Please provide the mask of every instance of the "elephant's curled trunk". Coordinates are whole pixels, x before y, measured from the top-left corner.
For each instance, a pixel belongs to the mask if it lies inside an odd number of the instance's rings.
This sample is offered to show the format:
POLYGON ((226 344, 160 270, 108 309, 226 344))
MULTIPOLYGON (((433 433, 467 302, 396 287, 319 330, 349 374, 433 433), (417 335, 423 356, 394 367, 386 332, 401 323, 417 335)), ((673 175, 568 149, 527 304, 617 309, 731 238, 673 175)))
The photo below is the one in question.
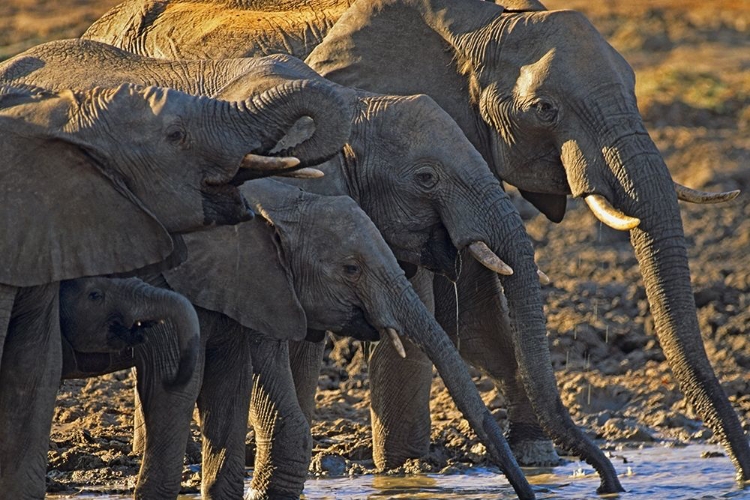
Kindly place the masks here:
MULTIPOLYGON (((165 336, 175 333, 178 347, 176 369, 171 379, 163 379, 164 386, 170 390, 182 388, 190 381, 195 370, 200 352, 200 330, 198 317, 192 304, 183 296, 173 291, 151 286, 144 283, 139 286, 144 287, 142 302, 134 313, 134 318, 141 318, 145 320, 152 320, 157 319, 165 325, 155 327, 165 336)), ((159 339, 152 337, 148 344, 160 347, 165 346, 158 354, 169 360, 173 360, 175 356, 170 350, 171 343, 169 338, 163 338, 159 339)))
POLYGON ((329 84, 311 80, 296 80, 286 82, 236 104, 239 108, 245 108, 254 112, 250 115, 259 121, 257 129, 262 133, 260 152, 266 153, 273 149, 299 119, 305 117, 313 118, 314 130, 310 137, 297 144, 292 144, 275 152, 275 156, 293 156, 299 158, 302 166, 312 166, 328 160, 338 153, 349 138, 354 108, 354 102, 351 93, 341 91, 329 84))

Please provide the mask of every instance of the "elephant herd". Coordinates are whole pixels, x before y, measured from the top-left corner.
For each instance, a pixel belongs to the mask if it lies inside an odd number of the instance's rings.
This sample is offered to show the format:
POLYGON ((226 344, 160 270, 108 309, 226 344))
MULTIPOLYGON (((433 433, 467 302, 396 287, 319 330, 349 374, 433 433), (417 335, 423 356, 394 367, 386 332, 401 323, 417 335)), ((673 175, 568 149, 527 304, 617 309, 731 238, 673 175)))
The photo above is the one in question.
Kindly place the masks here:
POLYGON ((383 470, 428 452, 430 437, 429 391, 434 364, 456 404, 521 499, 536 498, 519 465, 556 463, 556 444, 595 467, 603 494, 624 491, 612 463, 572 420, 560 398, 550 360, 540 283, 548 278, 536 268, 531 241, 501 182, 510 183, 552 222, 562 221, 568 196, 582 197, 601 222, 630 233, 660 343, 685 396, 726 448, 741 481, 750 480, 750 447, 740 424, 707 359, 697 321, 678 200, 700 203, 728 202, 739 193, 702 193, 674 183, 637 110, 632 69, 580 13, 548 10, 534 0, 346 0, 126 0, 96 21, 80 38, 42 44, 0 64, 0 190, 3 263, 0 272, 0 497, 18 499, 43 499, 50 428, 59 379, 94 376, 134 366, 137 370, 135 450, 143 455, 134 497, 148 499, 177 498, 193 409, 198 405, 202 438, 202 496, 208 499, 300 498, 313 448, 310 427, 326 331, 378 343, 369 359, 374 459, 383 470), (474 387, 464 360, 491 377, 508 401, 509 433, 505 437, 474 387), (244 492, 245 437, 249 417, 258 442, 251 489, 244 492))

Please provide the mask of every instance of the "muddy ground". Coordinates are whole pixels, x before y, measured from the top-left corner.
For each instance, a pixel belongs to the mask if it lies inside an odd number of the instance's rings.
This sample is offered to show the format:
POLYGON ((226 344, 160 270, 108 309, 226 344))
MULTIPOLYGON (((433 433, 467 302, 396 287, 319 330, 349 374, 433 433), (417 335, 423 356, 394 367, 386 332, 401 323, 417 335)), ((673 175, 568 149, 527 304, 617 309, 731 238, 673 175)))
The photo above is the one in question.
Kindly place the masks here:
MULTIPOLYGON (((750 427, 750 5, 743 0, 709 2, 693 0, 624 1, 546 0, 548 8, 580 8, 637 70, 639 104, 650 130, 677 181, 696 188, 710 190, 742 189, 743 194, 730 204, 717 206, 682 205, 698 314, 708 354, 747 431, 750 427)), ((637 442, 663 440, 676 444, 713 439, 678 391, 655 335, 637 264, 626 236, 602 227, 578 201, 570 199, 568 215, 560 225, 550 223, 522 201, 518 203, 536 245, 538 263, 554 281, 545 289, 551 349, 562 396, 577 422, 609 449, 637 442)), ((61 385, 49 453, 49 491, 95 489, 131 491, 138 465, 129 443, 132 430, 132 375, 126 372, 86 381, 69 381, 61 385)), ((357 342, 341 342, 330 347, 319 385, 317 418, 313 429, 315 454, 313 471, 366 471, 372 469, 366 367, 363 350, 357 342)), ((76 35, 118 0, 4 0, 0 6, 0 59, 43 41, 76 35)), ((406 465, 408 471, 438 471, 485 463, 484 453, 456 411, 439 378, 433 384, 433 444, 430 456, 406 465)), ((486 403, 501 423, 505 422, 504 402, 490 381, 476 375, 476 381, 486 403)), ((194 491, 198 481, 199 452, 192 446, 186 460, 184 489, 194 491)))

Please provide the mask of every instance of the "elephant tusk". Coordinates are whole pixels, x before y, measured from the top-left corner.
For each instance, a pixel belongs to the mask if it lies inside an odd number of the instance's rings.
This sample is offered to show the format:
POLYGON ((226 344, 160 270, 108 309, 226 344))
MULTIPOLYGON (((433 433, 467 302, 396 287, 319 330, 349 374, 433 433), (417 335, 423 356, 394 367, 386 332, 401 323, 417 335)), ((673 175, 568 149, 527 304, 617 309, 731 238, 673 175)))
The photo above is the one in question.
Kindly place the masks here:
POLYGON ((401 358, 406 359, 406 353, 403 345, 398 334, 395 329, 388 327, 390 328, 386 328, 386 332, 392 343, 397 352, 401 358))
POLYGON ((733 200, 740 194, 740 190, 735 190, 727 192, 712 193, 693 189, 674 182, 674 186, 679 200, 699 204, 711 204, 720 203, 733 200))
POLYGON ((285 170, 296 166, 300 164, 300 160, 295 157, 277 157, 257 155, 252 153, 245 155, 240 166, 241 169, 247 169, 263 171, 285 170))
POLYGON ((604 196, 596 194, 591 194, 584 197, 586 203, 597 218, 606 225, 617 230, 629 230, 637 227, 640 223, 640 219, 626 215, 611 205, 611 204, 604 196))
POLYGON ((324 172, 318 169, 314 168, 306 167, 291 172, 287 172, 279 174, 279 176, 288 177, 307 179, 320 178, 325 176, 324 172))
POLYGON ((475 241, 468 246, 469 251, 474 258, 490 270, 502 275, 513 275, 513 269, 499 258, 483 241, 475 241))
POLYGON ((539 280, 542 285, 548 285, 551 283, 551 279, 542 271, 541 270, 537 270, 537 275, 538 273, 539 280))

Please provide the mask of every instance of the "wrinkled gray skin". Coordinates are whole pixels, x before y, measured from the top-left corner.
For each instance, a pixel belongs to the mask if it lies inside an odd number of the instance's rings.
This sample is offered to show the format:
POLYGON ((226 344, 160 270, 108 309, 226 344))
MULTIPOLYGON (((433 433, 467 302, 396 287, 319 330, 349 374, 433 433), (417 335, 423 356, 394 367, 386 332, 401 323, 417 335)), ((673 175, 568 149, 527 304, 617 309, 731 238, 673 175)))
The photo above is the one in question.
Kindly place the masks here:
POLYGON ((183 460, 188 434, 182 430, 189 427, 198 390, 202 363, 199 322, 195 309, 186 298, 174 292, 149 285, 137 278, 119 279, 97 277, 63 281, 60 286, 60 326, 63 342, 63 361, 62 378, 85 378, 136 365, 138 372, 138 390, 146 414, 161 417, 148 419, 149 441, 143 452, 139 477, 139 497, 167 498, 179 491, 183 460), (145 488, 153 477, 159 477, 159 490, 145 488), (168 411, 171 418, 161 418, 168 411), (174 367, 176 359, 180 362, 179 367, 174 367))
MULTIPOLYGON (((0 84, 0 149, 4 153, 0 169, 0 232, 0 251, 5 256, 0 271, 0 446, 0 492, 13 499, 44 498, 45 492, 46 458, 54 401, 61 369, 58 281, 89 275, 128 272, 159 263, 174 252, 172 233, 182 233, 218 224, 236 223, 252 216, 235 185, 248 178, 276 173, 254 163, 241 169, 246 153, 264 154, 299 118, 295 104, 309 93, 322 108, 346 115, 346 107, 336 95, 325 97, 314 83, 280 88, 249 101, 235 104, 191 96, 162 88, 127 85, 81 92, 52 92, 24 86, 0 84)), ((344 132, 348 136, 348 120, 344 132)))
MULTIPOLYGON (((172 289, 186 295, 197 307, 205 357, 198 404, 203 438, 203 499, 241 498, 243 490, 246 424, 252 391, 252 418, 259 446, 250 498, 298 498, 304 485, 312 444, 308 423, 297 401, 286 339, 321 331, 347 332, 360 339, 377 340, 386 328, 392 328, 421 347, 436 366, 459 407, 496 462, 503 469, 521 498, 533 498, 533 493, 514 460, 500 430, 483 403, 457 351, 417 295, 373 224, 351 198, 314 195, 274 181, 266 180, 251 183, 241 188, 256 209, 271 221, 271 226, 258 219, 229 228, 220 228, 184 236, 191 257, 180 266, 162 274, 172 289)), ((144 407, 146 439, 151 439, 154 422, 160 421, 175 425, 175 411, 164 401, 159 409, 144 407)), ((78 294, 77 311, 89 311, 87 294, 78 294)), ((112 360, 113 367, 122 368, 122 356, 112 360)), ((84 322, 97 315, 86 314, 84 322)))
MULTIPOLYGON (((318 44, 306 61, 325 77, 342 84, 384 93, 429 94, 452 116, 500 179, 512 184, 552 221, 562 220, 567 196, 601 195, 619 210, 642 221, 629 234, 639 261, 660 344, 686 397, 725 446, 742 480, 750 479, 750 448, 737 417, 722 390, 707 359, 698 326, 678 205, 668 170, 644 126, 636 105, 633 70, 581 14, 570 11, 547 11, 536 1, 501 2, 513 9, 477 0, 361 0, 351 7, 326 34, 323 30, 301 53, 318 44)), ((510 399, 511 443, 536 440, 543 435, 534 417, 554 437, 554 422, 549 420, 548 400, 532 386, 541 375, 523 370, 529 360, 518 346, 528 338, 518 339, 507 327, 506 312, 491 281, 474 275, 476 265, 469 262, 459 283, 461 350, 464 357, 497 379, 510 399), (501 350, 512 341, 516 352, 501 350), (487 292, 478 298, 472 291, 479 288, 487 292)), ((85 36, 106 41, 117 28, 134 48, 151 51, 165 50, 152 37, 151 28, 166 8, 151 9, 148 21, 136 10, 145 4, 137 0, 124 3, 90 28, 85 36), (135 21, 141 23, 142 31, 124 29, 135 21)), ((435 290, 438 311, 452 311, 450 287, 436 279, 435 290)), ((231 25, 223 25, 223 37, 214 32, 214 44, 228 53, 237 51, 231 25)), ((410 383, 413 374, 389 382, 398 385, 410 383)), ((453 318, 439 318, 448 331, 453 318)), ((318 21, 320 27, 330 25, 331 18, 318 21)), ((301 29, 285 25, 284 33, 301 29)), ((265 40, 274 40, 273 35, 259 34, 265 40)))
MULTIPOLYGON (((545 331, 539 288, 531 250, 518 214, 478 154, 454 123, 432 100, 424 96, 396 97, 358 93, 356 117, 349 145, 342 154, 318 167, 326 173, 325 178, 301 183, 305 188, 321 194, 347 194, 353 197, 373 220, 397 257, 403 262, 424 267, 455 278, 455 249, 462 249, 474 241, 483 241, 514 269, 515 275, 501 278, 518 321, 509 330, 521 325, 532 331, 545 331)), ((427 454, 430 434, 429 413, 415 413, 404 419, 402 411, 390 411, 385 407, 405 408, 413 404, 408 393, 396 390, 390 383, 392 370, 376 370, 371 374, 384 390, 374 394, 374 430, 377 464, 384 468, 401 464, 406 458, 427 454), (402 421, 410 422, 410 428, 404 428, 402 421), (388 450, 381 444, 394 443, 388 450)), ((46 44, 19 56, 17 67, 34 66, 29 78, 45 81, 56 73, 56 65, 84 58, 93 59, 111 75, 115 75, 118 67, 154 78, 155 70, 178 64, 181 74, 207 67, 207 61, 173 62, 144 59, 87 41, 65 41, 46 44)), ((264 91, 287 80, 318 78, 307 66, 291 58, 276 56, 253 61, 257 66, 245 76, 248 60, 216 61, 224 70, 223 76, 212 72, 204 80, 217 90, 216 97, 232 100, 264 91)), ((597 447, 576 428, 560 401, 550 366, 547 374, 532 382, 547 385, 536 389, 556 404, 545 407, 555 424, 555 437, 592 463, 614 489, 619 488, 614 468, 597 447)), ((405 378, 415 377, 428 387, 430 378, 429 361, 415 348, 413 359, 402 364, 405 378)), ((537 335, 537 341, 525 347, 529 359, 537 359, 537 352, 546 352, 546 335, 537 335)), ((309 416, 314 394, 312 386, 305 395, 299 394, 303 407, 309 416)), ((474 272, 491 280, 495 290, 499 290, 499 282, 491 271, 479 266, 474 272)), ((427 279, 418 283, 420 294, 427 300, 432 300, 432 291, 427 279)), ((175 87, 181 84, 181 78, 173 78, 172 72, 162 71, 170 80, 164 83, 175 87)), ((297 380, 314 379, 315 373, 295 374, 297 380)), ((428 404, 428 394, 422 393, 423 403, 428 404)), ((305 343, 292 350, 310 348, 305 343)), ((478 294, 486 289, 472 289, 472 293, 478 294)), ((517 384, 508 384, 510 393, 517 384)), ((465 261, 473 260, 467 253, 465 261)))

